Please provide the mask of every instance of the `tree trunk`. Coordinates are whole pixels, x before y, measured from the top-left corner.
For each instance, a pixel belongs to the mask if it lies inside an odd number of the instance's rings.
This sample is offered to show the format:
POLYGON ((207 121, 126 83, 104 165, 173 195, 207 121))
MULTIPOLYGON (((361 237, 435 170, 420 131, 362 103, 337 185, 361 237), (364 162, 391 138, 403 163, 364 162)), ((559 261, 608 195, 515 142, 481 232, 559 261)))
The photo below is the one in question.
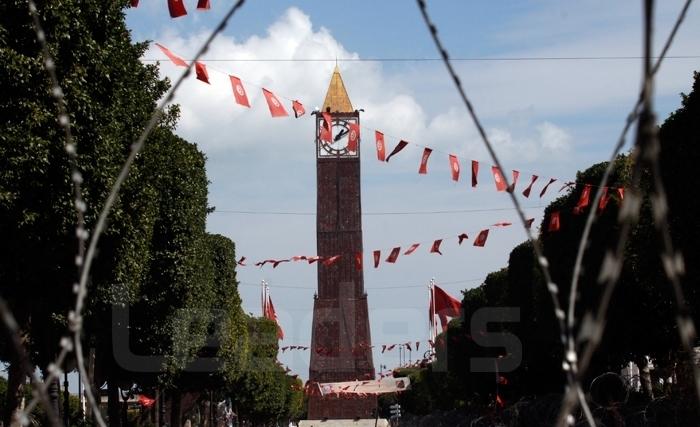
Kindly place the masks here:
POLYGON ((125 395, 123 399, 121 406, 121 418, 122 426, 127 426, 129 425, 128 420, 128 395, 125 395))
POLYGON ((182 426, 181 413, 181 393, 178 391, 173 391, 171 394, 171 412, 170 427, 178 427, 182 426))
POLYGON ((11 424, 13 414, 18 410, 21 402, 24 390, 24 386, 26 377, 18 360, 12 360, 8 367, 8 375, 7 390, 5 398, 5 407, 2 416, 3 422, 5 426, 10 426, 11 424))
MULTIPOLYGON (((94 346, 89 348, 86 364, 87 362, 87 372, 88 378, 84 379, 84 384, 89 384, 96 400, 99 406, 101 400, 99 388, 96 384, 95 379, 95 350, 94 346)), ((94 421, 94 415, 91 406, 87 400, 87 395, 83 389, 83 395, 82 397, 86 403, 85 412, 86 419, 94 421)))
POLYGON ((108 383, 108 420, 110 427, 120 427, 121 425, 120 396, 118 387, 116 383, 112 378, 108 383))

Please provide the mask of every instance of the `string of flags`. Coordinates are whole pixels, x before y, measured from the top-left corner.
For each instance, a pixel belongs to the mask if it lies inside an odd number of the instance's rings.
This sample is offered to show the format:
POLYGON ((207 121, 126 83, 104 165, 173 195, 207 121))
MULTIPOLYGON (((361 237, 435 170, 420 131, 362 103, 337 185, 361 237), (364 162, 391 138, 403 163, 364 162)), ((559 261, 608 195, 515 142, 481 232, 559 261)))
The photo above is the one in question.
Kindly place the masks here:
MULTIPOLYGON (((388 155, 385 134, 379 130, 374 130, 377 160, 386 163, 410 144, 423 148, 418 169, 418 174, 424 175, 428 174, 428 164, 434 152, 438 150, 409 142, 401 138, 388 155)), ((477 160, 461 159, 456 154, 446 153, 452 180, 458 182, 462 175, 462 164, 469 164, 471 171, 471 187, 476 188, 480 181, 479 177, 481 162, 477 160)), ((496 166, 491 166, 490 171, 493 177, 496 191, 515 193, 521 173, 519 170, 512 170, 510 185, 506 184, 505 173, 496 166)), ((268 88, 260 87, 272 118, 291 116, 280 99, 282 97, 276 94, 268 88)), ((215 70, 228 75, 236 104, 247 108, 251 107, 248 95, 243 82, 240 78, 222 71, 215 70)), ((320 113, 323 119, 320 123, 319 136, 322 141, 333 141, 331 130, 332 116, 327 113, 320 113)), ((538 197, 542 198, 548 191, 551 185, 558 181, 562 184, 558 192, 575 187, 578 183, 550 177, 540 190, 538 197)), ((161 44, 154 43, 174 65, 185 67, 189 66, 186 61, 161 44)), ((195 78, 209 85, 209 70, 203 61, 195 61, 195 78)), ((356 152, 360 139, 360 128, 370 131, 367 127, 356 125, 350 130, 353 137, 349 142, 348 147, 350 151, 356 152)), ((541 174, 532 173, 526 186, 520 193, 528 199, 535 185, 546 180, 540 180, 541 174)), ((299 100, 283 97, 291 102, 291 108, 295 118, 302 117, 306 112, 304 106, 299 100)), ((625 191, 622 187, 605 187, 606 194, 625 191)), ((583 184, 589 189, 596 187, 591 184, 583 184)), ((605 205, 609 197, 603 199, 605 205)))
MULTIPOLYGON (((422 245, 429 244, 429 253, 442 255, 444 241, 455 239, 460 247, 469 238, 469 234, 464 232, 456 236, 445 237, 426 242, 425 241, 413 243, 402 252, 402 247, 398 246, 391 248, 384 262, 392 264, 396 263, 400 255, 407 256, 412 254, 418 250, 422 245)), ((256 262, 253 265, 261 268, 269 263, 274 268, 284 263, 305 261, 310 265, 318 262, 327 267, 331 266, 348 257, 348 255, 336 254, 327 256, 313 255, 296 255, 289 258, 281 259, 267 259, 256 262)), ((491 228, 501 228, 511 226, 511 222, 503 221, 499 221, 477 232, 472 245, 476 247, 485 247, 488 239, 491 228)), ((361 251, 351 255, 355 267, 358 271, 363 269, 364 265, 364 255, 361 251)), ((378 249, 371 252, 374 268, 379 268, 382 261, 382 250, 378 249)), ((237 262, 238 266, 245 267, 249 266, 247 258, 243 255, 237 262)), ((535 218, 531 218, 526 221, 529 228, 533 223, 535 218)))
MULTIPOLYGON (((251 264, 261 268, 269 263, 274 269, 284 263, 305 261, 310 265, 317 262, 327 267, 334 265, 348 255, 334 254, 336 255, 297 255, 283 259, 267 259, 251 264)), ((611 199, 616 198, 620 204, 624 198, 625 190, 621 187, 605 187, 597 208, 599 214, 605 210, 611 199)), ((427 243, 431 243, 429 253, 442 255, 442 245, 445 240, 454 239, 455 236, 441 238, 426 242, 418 242, 410 244, 403 252, 403 256, 408 256, 417 251, 419 247, 427 243)), ((491 229, 511 226, 513 222, 505 221, 499 221, 477 232, 472 245, 476 247, 485 247, 491 229)), ((572 212, 576 215, 583 213, 586 208, 590 206, 591 194, 593 186, 586 183, 572 212)), ((561 216, 560 211, 551 211, 547 220, 546 227, 548 232, 555 232, 560 230, 561 224, 561 216)), ((402 246, 396 246, 391 248, 384 262, 394 265, 402 253, 402 246)), ((364 265, 364 256, 363 252, 356 252, 352 257, 356 270, 362 270, 364 265)), ((371 251, 374 269, 380 267, 382 260, 382 249, 371 251)), ((456 236, 458 245, 461 246, 469 237, 468 233, 462 233, 456 236)), ((247 258, 243 255, 237 262, 238 266, 245 267, 249 266, 247 258)), ((526 228, 531 228, 536 218, 528 218, 525 224, 526 228)))

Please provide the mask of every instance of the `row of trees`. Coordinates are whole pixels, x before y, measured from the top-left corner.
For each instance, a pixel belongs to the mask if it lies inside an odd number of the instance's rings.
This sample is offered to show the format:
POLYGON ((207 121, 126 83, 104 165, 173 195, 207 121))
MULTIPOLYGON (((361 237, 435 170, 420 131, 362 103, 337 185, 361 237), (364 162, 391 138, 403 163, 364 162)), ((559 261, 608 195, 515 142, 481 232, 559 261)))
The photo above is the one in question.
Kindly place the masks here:
MULTIPOLYGON (((241 414, 257 420, 299 416, 302 387, 276 363, 277 345, 273 323, 244 315, 236 283, 234 243, 225 237, 206 233, 205 223, 208 211, 205 157, 196 145, 173 134, 180 110, 172 105, 149 137, 115 203, 92 270, 84 322, 84 346, 95 351, 92 381, 97 389, 108 384, 110 425, 119 425, 119 387, 153 393, 157 388, 172 397, 175 418, 180 394, 187 391, 216 390, 221 398, 229 394, 240 406, 241 414), (156 371, 128 365, 128 354, 152 357, 158 364, 156 371), (215 369, 195 373, 197 360, 216 357, 215 369), (119 319, 128 312, 128 325, 119 319), (128 347, 120 344, 124 336, 128 337, 128 347)), ((57 356, 59 339, 67 332, 67 314, 76 300, 72 288, 76 278, 75 208, 72 193, 71 166, 65 150, 62 130, 57 121, 57 110, 26 0, 7 0, 0 5, 0 121, 0 293, 7 300, 20 327, 23 343, 34 365, 44 369, 57 356)), ((63 92, 78 153, 77 167, 82 174, 87 229, 91 229, 130 148, 171 83, 158 77, 157 65, 145 65, 139 60, 148 44, 131 42, 122 11, 130 1, 64 0, 36 2, 63 92)), ((13 349, 4 338, 0 343, 0 358, 9 365, 4 420, 7 425, 22 396, 25 377, 13 349)), ((49 391, 57 403, 56 385, 49 391)))
MULTIPOLYGON (((496 389, 501 399, 512 402, 526 396, 562 393, 565 383, 562 367, 563 353, 551 299, 534 256, 532 243, 525 242, 512 249, 507 267, 489 274, 481 286, 463 291, 462 317, 451 322, 447 331, 438 338, 437 361, 422 369, 408 371, 415 387, 401 398, 410 411, 421 414, 441 409, 494 407, 496 389), (516 335, 522 344, 522 359, 515 371, 499 374, 474 372, 469 361, 476 357, 502 358, 497 363, 506 365, 509 357, 517 357, 501 347, 483 347, 473 335, 487 332, 472 324, 472 315, 483 307, 519 307, 520 320, 516 322, 491 317, 489 331, 516 335)), ((647 355, 654 361, 656 376, 664 379, 675 378, 676 382, 672 389, 656 390, 657 394, 671 393, 684 401, 695 402, 691 375, 687 369, 688 355, 682 350, 676 323, 677 309, 670 284, 666 281, 658 251, 658 244, 649 200, 650 176, 647 170, 642 183, 644 197, 639 223, 634 229, 625 251, 625 262, 607 317, 605 333, 586 379, 586 387, 596 377, 607 371, 618 372, 630 360, 644 368, 647 355)), ((689 95, 682 95, 682 106, 659 127, 661 142, 661 168, 668 197, 672 238, 675 246, 684 256, 686 272, 683 278, 683 290, 697 329, 700 301, 697 284, 700 277, 700 251, 697 247, 700 235, 697 219, 700 215, 700 203, 694 195, 693 185, 697 180, 695 168, 700 158, 700 74, 695 72, 693 89, 689 95)), ((546 207, 539 238, 548 259, 553 279, 559 286, 559 300, 563 307, 567 306, 574 262, 586 215, 573 213, 583 187, 579 185, 546 207), (548 217, 554 210, 561 213, 561 229, 548 232, 548 217)), ((615 197, 596 219, 584 260, 576 311, 577 320, 595 311, 603 290, 597 281, 604 254, 617 243, 619 197, 615 197)), ((626 186, 629 180, 632 164, 631 156, 621 155, 616 159, 610 186, 626 186)), ((599 163, 577 174, 577 183, 597 183, 608 163, 599 163)), ((642 380, 643 392, 642 400, 654 398, 653 382, 642 380)), ((696 419, 697 414, 690 408, 690 416, 696 419)))

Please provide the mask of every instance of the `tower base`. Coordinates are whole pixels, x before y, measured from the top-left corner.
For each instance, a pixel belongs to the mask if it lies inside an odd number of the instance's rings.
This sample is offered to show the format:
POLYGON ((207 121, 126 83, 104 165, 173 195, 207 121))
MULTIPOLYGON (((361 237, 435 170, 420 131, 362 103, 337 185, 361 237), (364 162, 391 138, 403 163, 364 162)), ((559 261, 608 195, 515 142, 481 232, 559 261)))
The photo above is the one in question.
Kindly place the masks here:
POLYGON ((303 420, 299 422, 299 427, 376 427, 389 427, 390 425, 387 419, 373 419, 364 419, 322 420, 303 420))
POLYGON ((376 396, 368 396, 364 397, 354 396, 350 397, 346 396, 338 397, 314 395, 313 394, 309 396, 308 405, 308 414, 309 418, 329 421, 334 420, 374 419, 377 408, 377 400, 376 396))

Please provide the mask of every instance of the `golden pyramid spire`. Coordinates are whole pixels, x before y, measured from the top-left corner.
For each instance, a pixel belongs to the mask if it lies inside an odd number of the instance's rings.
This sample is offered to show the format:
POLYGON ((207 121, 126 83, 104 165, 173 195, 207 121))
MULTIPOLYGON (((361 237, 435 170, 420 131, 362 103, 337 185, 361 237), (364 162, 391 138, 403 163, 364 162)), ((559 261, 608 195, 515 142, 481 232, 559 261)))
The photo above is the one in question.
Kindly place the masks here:
POLYGON ((350 113, 354 111, 343 82, 337 63, 333 72, 323 106, 321 111, 324 111, 350 113))

